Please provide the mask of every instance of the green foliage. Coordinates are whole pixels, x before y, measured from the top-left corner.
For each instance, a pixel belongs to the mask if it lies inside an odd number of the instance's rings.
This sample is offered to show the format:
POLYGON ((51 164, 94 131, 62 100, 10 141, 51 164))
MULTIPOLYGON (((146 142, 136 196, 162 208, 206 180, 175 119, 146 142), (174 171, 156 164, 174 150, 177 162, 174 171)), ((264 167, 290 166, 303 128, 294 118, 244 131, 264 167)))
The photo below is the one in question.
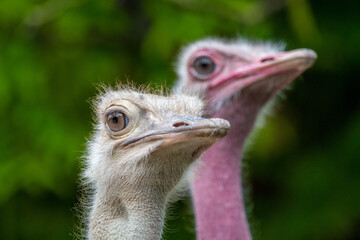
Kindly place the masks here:
MULTIPOLYGON (((210 0, 114 1, 76 0, 0 0, 0 153, 0 239, 73 239, 77 232, 76 227, 75 207, 79 193, 79 178, 86 139, 91 131, 92 113, 88 102, 96 93, 98 83, 114 84, 118 81, 134 80, 138 83, 164 84, 170 88, 175 78, 173 68, 176 57, 182 46, 200 38, 215 37, 235 38, 241 36, 287 42, 290 49, 305 47, 315 49, 320 57, 317 64, 299 79, 285 101, 281 101, 277 111, 254 137, 247 150, 246 159, 248 183, 253 187, 249 197, 254 202, 251 214, 252 229, 255 239, 358 239, 360 219, 360 160, 360 113, 358 59, 360 52, 359 3, 355 1, 314 1, 302 0, 280 1, 259 0, 227 1, 210 0)), ((165 239, 196 239, 190 200, 177 204, 167 222, 165 239)))

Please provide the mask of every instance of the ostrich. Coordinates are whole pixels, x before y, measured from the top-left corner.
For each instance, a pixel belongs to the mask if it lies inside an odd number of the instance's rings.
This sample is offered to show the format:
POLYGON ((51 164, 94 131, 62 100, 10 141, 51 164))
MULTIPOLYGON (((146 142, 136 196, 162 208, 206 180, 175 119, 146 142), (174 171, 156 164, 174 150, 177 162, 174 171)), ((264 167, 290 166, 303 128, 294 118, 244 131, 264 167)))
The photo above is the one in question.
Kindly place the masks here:
POLYGON ((187 170, 203 151, 227 134, 230 126, 227 120, 219 119, 206 119, 201 117, 203 110, 203 103, 198 97, 181 94, 174 94, 167 96, 156 95, 142 92, 133 88, 126 89, 122 87, 116 90, 109 89, 97 97, 94 106, 96 114, 96 122, 94 134, 88 144, 84 174, 85 181, 89 183, 93 192, 90 203, 90 212, 88 218, 87 239, 157 240, 161 238, 166 205, 179 187, 181 180, 185 178, 187 170))
POLYGON ((206 116, 228 119, 232 128, 224 139, 206 151, 202 158, 202 163, 197 170, 197 174, 191 186, 194 205, 197 233, 197 239, 202 240, 234 240, 238 239, 247 240, 251 238, 244 207, 241 180, 241 164, 244 142, 254 126, 259 114, 266 104, 281 90, 307 69, 312 66, 317 57, 314 51, 307 49, 301 49, 285 52, 283 45, 266 42, 252 42, 242 39, 237 41, 229 42, 219 40, 210 39, 197 42, 185 48, 180 58, 177 71, 179 79, 174 88, 179 89, 193 89, 207 100, 206 116))

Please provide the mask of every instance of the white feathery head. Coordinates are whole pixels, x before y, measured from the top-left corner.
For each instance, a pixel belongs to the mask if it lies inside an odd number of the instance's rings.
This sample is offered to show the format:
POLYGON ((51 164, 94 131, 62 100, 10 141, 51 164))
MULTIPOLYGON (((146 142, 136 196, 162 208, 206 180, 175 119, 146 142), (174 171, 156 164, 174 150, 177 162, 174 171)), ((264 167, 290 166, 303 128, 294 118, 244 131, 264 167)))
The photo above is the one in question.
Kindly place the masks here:
POLYGON ((121 85, 117 90, 107 89, 97 97, 94 103, 96 118, 95 130, 88 146, 84 176, 85 181, 94 185, 95 191, 109 191, 109 187, 116 192, 120 191, 127 196, 153 188, 162 189, 165 195, 176 186, 187 169, 197 158, 200 154, 226 134, 229 128, 229 123, 221 119, 202 119, 204 105, 202 100, 187 93, 157 95, 149 91, 140 91, 134 88, 127 88, 121 85))

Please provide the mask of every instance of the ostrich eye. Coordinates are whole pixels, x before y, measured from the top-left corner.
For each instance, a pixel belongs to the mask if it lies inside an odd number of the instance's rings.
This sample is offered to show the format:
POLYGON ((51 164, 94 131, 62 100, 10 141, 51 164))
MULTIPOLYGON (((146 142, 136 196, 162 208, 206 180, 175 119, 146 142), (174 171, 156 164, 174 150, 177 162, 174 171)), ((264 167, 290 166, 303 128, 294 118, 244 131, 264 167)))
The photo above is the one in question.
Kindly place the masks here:
POLYGON ((206 56, 200 56, 195 59, 193 63, 193 67, 199 75, 206 75, 210 74, 214 72, 216 66, 212 59, 206 56))
POLYGON ((128 117, 126 115, 119 111, 115 111, 110 113, 107 115, 107 125, 110 130, 114 132, 117 132, 123 130, 128 125, 129 121, 128 117))

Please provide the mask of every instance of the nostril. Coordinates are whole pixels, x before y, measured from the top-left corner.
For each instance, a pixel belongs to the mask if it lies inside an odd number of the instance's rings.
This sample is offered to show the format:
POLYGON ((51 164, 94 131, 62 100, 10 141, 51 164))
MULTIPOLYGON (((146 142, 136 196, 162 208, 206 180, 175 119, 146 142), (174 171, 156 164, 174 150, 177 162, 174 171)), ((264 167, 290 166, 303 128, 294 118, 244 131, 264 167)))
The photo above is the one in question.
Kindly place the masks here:
POLYGON ((176 122, 178 123, 174 123, 173 126, 174 127, 187 126, 190 124, 183 122, 176 122))
POLYGON ((271 61, 275 59, 274 57, 266 57, 262 59, 261 59, 260 63, 261 62, 271 61))

